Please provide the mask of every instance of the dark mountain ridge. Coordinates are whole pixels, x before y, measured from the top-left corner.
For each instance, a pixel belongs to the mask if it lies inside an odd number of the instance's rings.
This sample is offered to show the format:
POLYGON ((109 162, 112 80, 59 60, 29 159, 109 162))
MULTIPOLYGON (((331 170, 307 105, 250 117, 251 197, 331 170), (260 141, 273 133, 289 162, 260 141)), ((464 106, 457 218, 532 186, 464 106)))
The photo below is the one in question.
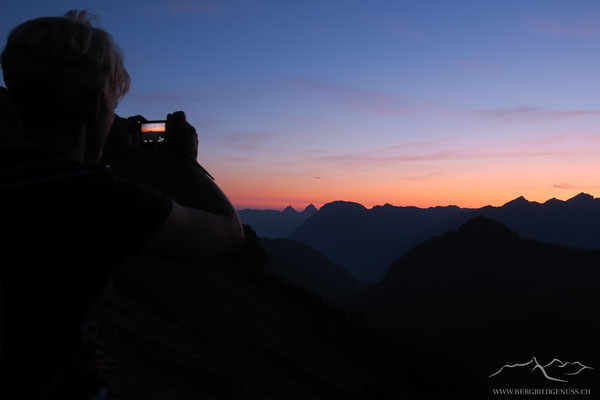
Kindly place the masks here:
POLYGON ((382 281, 366 289, 354 298, 352 307, 374 325, 385 331, 401 335, 431 348, 443 349, 458 357, 467 364, 481 366, 480 377, 491 374, 505 364, 529 359, 536 355, 541 359, 550 360, 559 355, 565 359, 595 362, 600 359, 600 347, 595 339, 600 333, 600 322, 592 317, 600 304, 600 294, 597 289, 600 272, 600 251, 580 250, 521 238, 502 223, 478 216, 454 230, 432 238, 418 245, 391 265, 388 273, 382 281))
POLYGON ((283 211, 271 210, 263 210, 247 209, 239 210, 238 213, 243 223, 251 225, 260 237, 273 239, 286 237, 305 221, 305 220, 319 211, 312 203, 300 212, 296 211, 291 205, 286 207, 283 211))
POLYGON ((552 199, 542 203, 528 201, 522 197, 507 203, 500 207, 487 206, 480 209, 460 213, 444 221, 432 229, 431 233, 436 234, 449 229, 453 229, 474 216, 481 215, 502 222, 522 237, 533 239, 543 242, 587 249, 600 249, 600 199, 585 193, 581 193, 565 201, 552 199))
POLYGON ((457 206, 439 207, 424 209, 413 207, 395 207, 390 205, 378 206, 368 209, 358 203, 337 201, 325 205, 314 215, 305 221, 289 238, 306 243, 346 269, 360 281, 367 283, 377 282, 385 275, 388 265, 399 256, 426 238, 426 228, 455 214, 461 210, 457 206))
POLYGON ((301 241, 318 250, 337 264, 345 268, 361 282, 374 283, 383 278, 390 264, 417 244, 431 237, 456 228, 470 219, 480 215, 502 222, 521 237, 535 239, 539 241, 589 249, 600 248, 600 200, 588 194, 582 193, 566 201, 552 199, 542 203, 528 201, 522 196, 499 207, 488 206, 477 209, 466 209, 455 206, 423 208, 412 207, 378 206, 368 209, 357 203, 337 201, 324 205, 319 212, 309 218, 288 237, 294 240, 301 241))
POLYGON ((346 270, 332 262, 316 250, 303 243, 287 239, 271 239, 261 238, 260 243, 270 258, 265 264, 265 269, 277 277, 283 278, 288 282, 295 285, 299 285, 313 291, 326 300, 332 301, 339 306, 344 306, 351 297, 365 286, 360 283, 350 274, 346 270))

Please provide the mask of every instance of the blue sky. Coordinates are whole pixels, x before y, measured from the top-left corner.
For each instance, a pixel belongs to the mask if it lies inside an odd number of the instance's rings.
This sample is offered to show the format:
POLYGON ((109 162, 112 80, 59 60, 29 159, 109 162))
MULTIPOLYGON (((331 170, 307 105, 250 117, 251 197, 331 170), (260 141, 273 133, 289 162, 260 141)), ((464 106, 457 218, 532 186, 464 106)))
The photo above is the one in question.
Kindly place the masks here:
POLYGON ((589 1, 217 1, 168 0, 162 1, 56 1, 4 2, 0 25, 3 42, 9 30, 20 22, 37 16, 60 15, 72 8, 87 9, 98 16, 101 27, 110 32, 123 51, 133 87, 116 111, 121 115, 141 114, 155 120, 182 108, 200 133, 199 161, 211 171, 238 207, 301 207, 340 199, 357 201, 369 206, 386 203, 420 206, 454 204, 466 206, 499 205, 520 195, 542 202, 551 197, 568 198, 582 190, 600 197, 600 188, 595 171, 600 165, 600 89, 600 3, 589 1))

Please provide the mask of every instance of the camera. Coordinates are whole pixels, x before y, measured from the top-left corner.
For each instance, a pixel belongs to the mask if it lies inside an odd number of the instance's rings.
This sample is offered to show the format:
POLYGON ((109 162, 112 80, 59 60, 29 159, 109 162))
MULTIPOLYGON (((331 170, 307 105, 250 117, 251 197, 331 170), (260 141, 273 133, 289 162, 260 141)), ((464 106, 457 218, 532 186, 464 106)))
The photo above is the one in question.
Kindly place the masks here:
POLYGON ((164 143, 165 139, 166 131, 166 120, 157 120, 155 121, 149 121, 140 123, 139 127, 140 139, 141 144, 151 144, 164 143))

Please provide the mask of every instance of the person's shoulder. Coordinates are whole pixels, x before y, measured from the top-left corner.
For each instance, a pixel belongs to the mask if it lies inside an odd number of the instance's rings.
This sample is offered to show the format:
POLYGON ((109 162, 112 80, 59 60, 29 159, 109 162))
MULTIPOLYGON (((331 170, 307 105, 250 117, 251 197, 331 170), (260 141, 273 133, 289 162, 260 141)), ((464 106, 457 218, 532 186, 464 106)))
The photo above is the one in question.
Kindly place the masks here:
POLYGON ((0 147, 0 183, 3 189, 18 189, 32 187, 45 187, 70 178, 88 175, 92 171, 87 171, 76 158, 71 156, 37 146, 22 144, 16 145, 7 145, 0 147))
POLYGON ((171 197, 149 185, 113 173, 109 165, 99 165, 93 169, 93 173, 87 183, 96 198, 94 201, 99 201, 103 202, 105 207, 126 212, 147 214, 149 216, 154 214, 159 215, 163 218, 170 213, 172 206, 172 201, 171 197))
POLYGON ((38 165, 60 163, 70 166, 72 168, 83 167, 79 161, 75 157, 42 145, 26 142, 21 143, 5 144, 0 145, 0 168, 11 168, 33 164, 38 165))

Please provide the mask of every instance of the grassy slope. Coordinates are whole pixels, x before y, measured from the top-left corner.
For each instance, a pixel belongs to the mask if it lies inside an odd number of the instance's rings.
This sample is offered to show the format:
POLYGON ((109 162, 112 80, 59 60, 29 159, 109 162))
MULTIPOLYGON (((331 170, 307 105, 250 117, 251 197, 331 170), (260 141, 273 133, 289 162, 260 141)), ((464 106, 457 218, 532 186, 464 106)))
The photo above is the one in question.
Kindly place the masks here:
POLYGON ((269 256, 269 261, 265 264, 266 269, 274 275, 282 278, 291 283, 309 288, 325 299, 335 302, 339 306, 344 306, 350 298, 365 286, 357 281, 352 275, 317 251, 303 243, 287 239, 270 239, 260 238, 260 245, 265 249, 269 256))
MULTIPOLYGON (((352 344, 361 338, 348 338, 358 332, 350 327, 351 322, 337 311, 304 290, 292 287, 250 266, 197 266, 181 264, 164 264, 147 260, 128 264, 115 279, 115 289, 100 320, 100 329, 105 351, 110 360, 109 372, 114 378, 114 398, 141 399, 221 399, 236 398, 276 399, 361 398, 376 387, 382 392, 375 363, 365 360, 365 355, 352 344)), ((385 391, 396 395, 395 383, 387 382, 385 391)))

